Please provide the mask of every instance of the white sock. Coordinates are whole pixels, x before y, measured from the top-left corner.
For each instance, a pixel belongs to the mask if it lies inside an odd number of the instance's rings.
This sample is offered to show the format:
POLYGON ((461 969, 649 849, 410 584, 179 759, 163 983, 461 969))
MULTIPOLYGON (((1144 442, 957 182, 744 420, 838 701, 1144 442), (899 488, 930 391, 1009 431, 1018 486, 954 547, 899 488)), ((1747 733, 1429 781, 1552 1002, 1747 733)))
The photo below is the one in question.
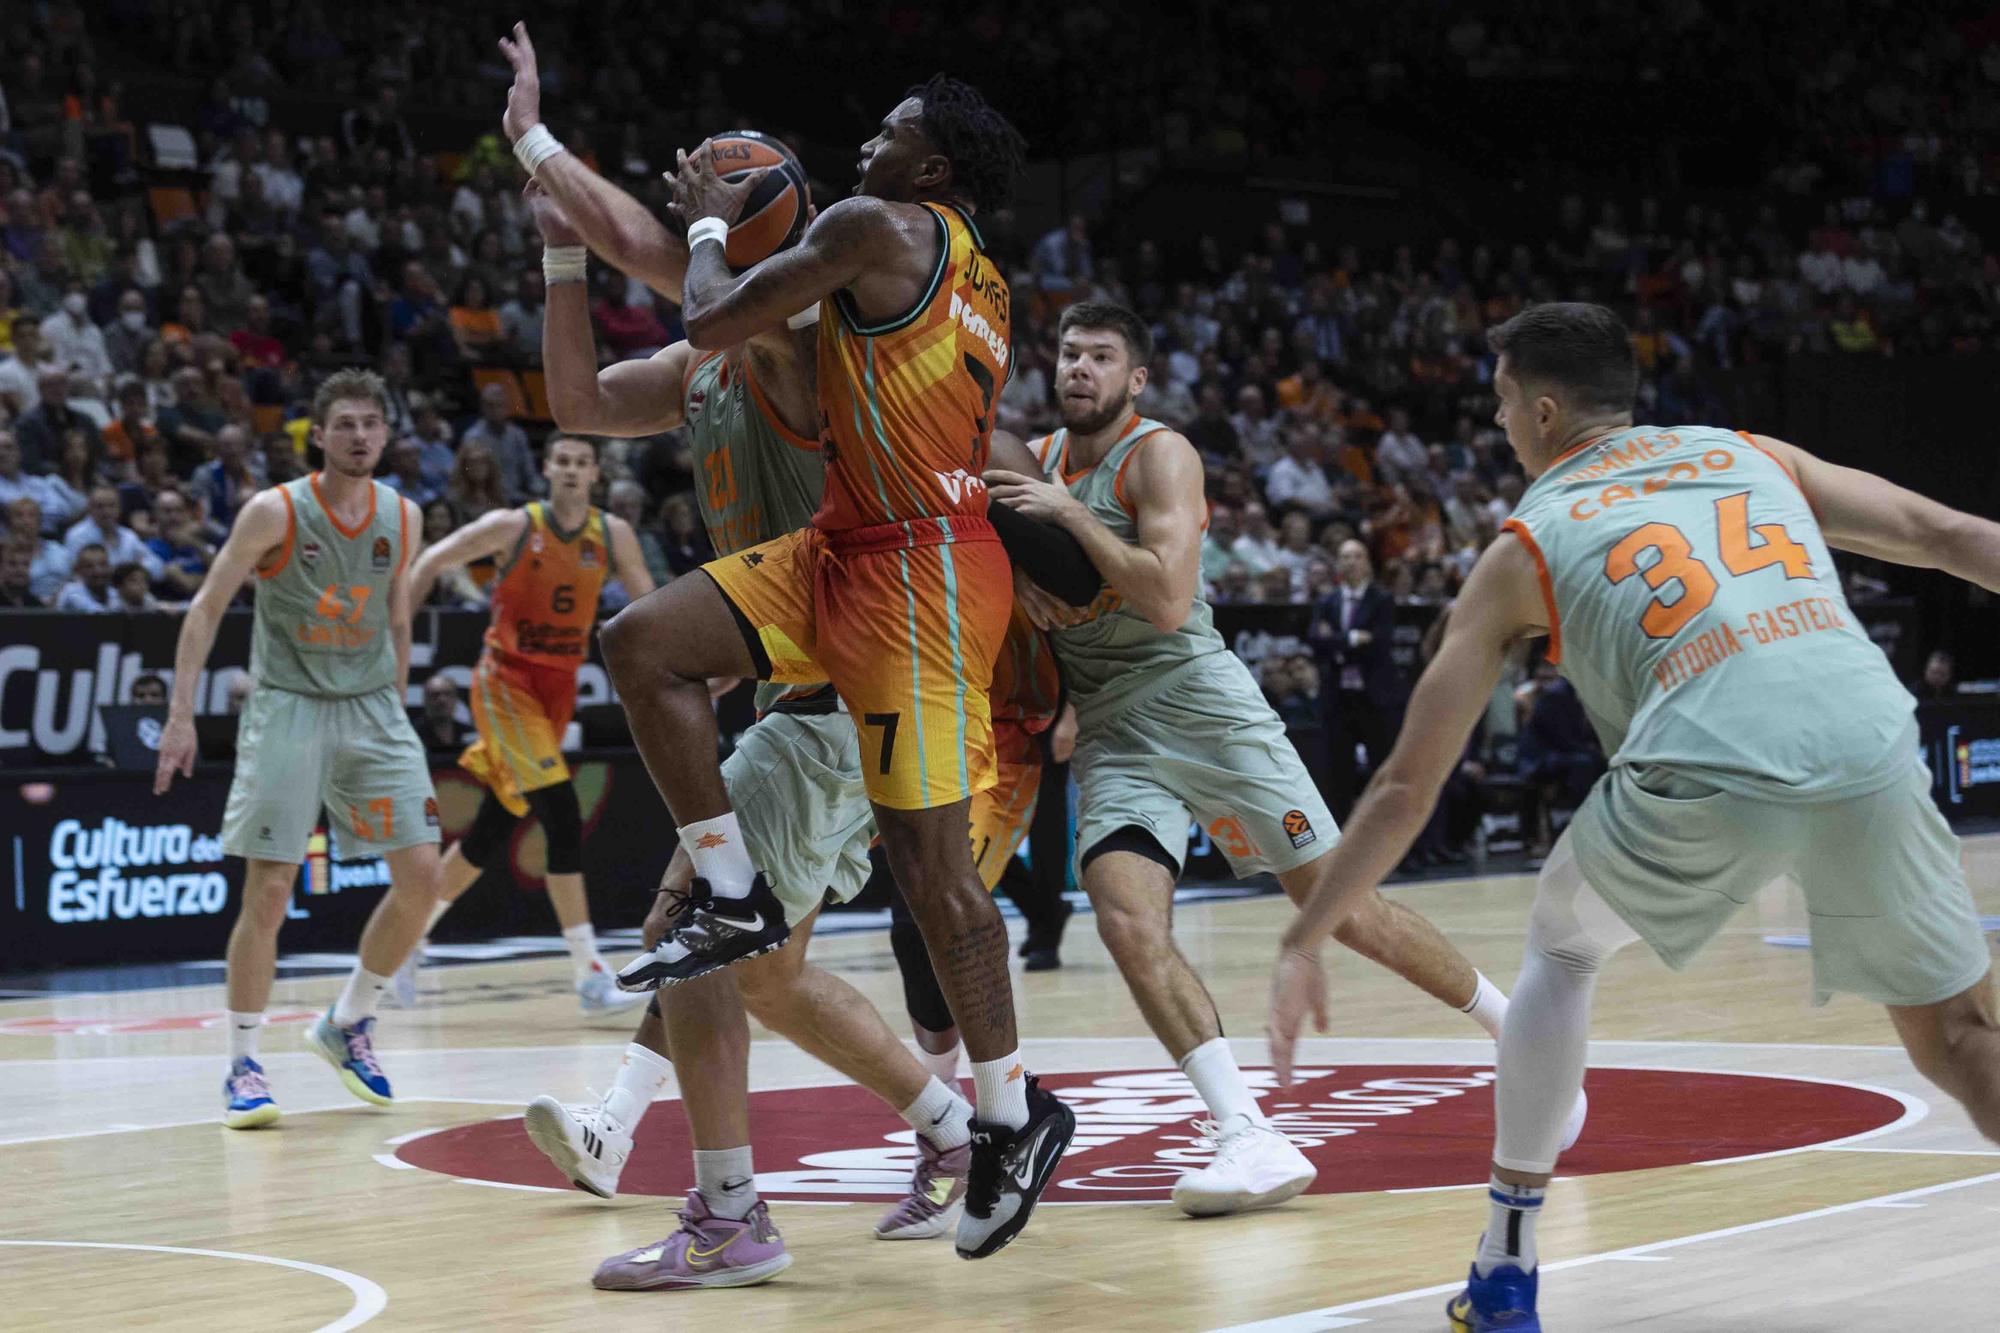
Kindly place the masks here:
POLYGON ((450 909, 454 904, 455 900, 441 899, 432 908, 423 934, 425 943, 438 922, 450 909))
POLYGON ((958 1081, 958 1073, 962 1047, 955 1043, 950 1050, 940 1053, 933 1053, 918 1046, 917 1059, 931 1075, 948 1086, 956 1088, 958 1081))
POLYGON ((718 1150, 693 1150, 697 1187, 714 1216, 739 1221, 747 1217, 759 1200, 755 1184, 751 1146, 718 1150))
POLYGON ((1489 1181, 1490 1214, 1488 1227, 1482 1237, 1475 1260, 1475 1268, 1481 1277, 1490 1276, 1496 1268, 1510 1264, 1525 1273, 1534 1272, 1538 1262, 1535 1238, 1535 1226, 1547 1189, 1511 1185, 1494 1178, 1489 1181))
POLYGON ((1192 1083, 1218 1124, 1226 1126, 1235 1116, 1242 1115, 1255 1125, 1268 1126, 1269 1121, 1243 1076, 1226 1039, 1218 1036, 1198 1046, 1180 1061, 1179 1067, 1192 1083))
POLYGON ((264 1016, 262 1012, 246 1012, 228 1011, 227 1016, 229 1027, 229 1049, 232 1065, 237 1061, 245 1059, 256 1059, 264 1016))
POLYGON ((1018 1130, 1029 1122, 1024 1068, 1018 1050, 999 1059, 986 1061, 972 1061, 978 1120, 1018 1130))
POLYGON ((350 1028, 375 1015, 382 993, 393 978, 372 973, 357 965, 344 987, 333 1009, 333 1021, 339 1027, 350 1028))
POLYGON ((628 1044, 611 1089, 604 1098, 605 1111, 628 1133, 633 1132, 673 1073, 671 1061, 636 1042, 628 1044))
POLYGON ((946 1152, 970 1142, 970 1123, 972 1108, 953 1088, 933 1077, 911 1104, 900 1111, 907 1124, 935 1148, 946 1152))
POLYGON ((594 930, 590 923, 586 922, 576 926, 565 928, 561 933, 570 955, 575 980, 580 983, 587 979, 593 972, 607 970, 597 951, 594 930))
POLYGON ((1476 987, 1473 999, 1461 1011, 1467 1014, 1485 1030, 1489 1036, 1497 1040, 1509 1005, 1508 997, 1483 974, 1476 972, 1476 987))
POLYGON ((735 812, 729 811, 715 818, 690 824, 678 829, 682 845, 687 848, 693 863, 694 875, 706 881, 713 896, 718 898, 741 899, 748 895, 755 874, 735 812))

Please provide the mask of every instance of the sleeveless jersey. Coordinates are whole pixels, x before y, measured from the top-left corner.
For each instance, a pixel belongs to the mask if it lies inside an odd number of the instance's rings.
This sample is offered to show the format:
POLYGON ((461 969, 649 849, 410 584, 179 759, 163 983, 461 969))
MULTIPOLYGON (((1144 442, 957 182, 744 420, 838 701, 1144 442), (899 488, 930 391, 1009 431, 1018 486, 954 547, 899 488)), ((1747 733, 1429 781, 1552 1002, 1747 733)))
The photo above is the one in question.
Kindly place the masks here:
MULTIPOLYGON (((1214 627, 1212 610, 1197 590, 1188 618, 1175 631, 1162 632, 1143 616, 1124 608, 1118 592, 1106 585, 1088 609, 1091 619, 1053 633, 1052 638, 1081 723, 1149 697, 1177 679, 1181 670, 1227 647, 1214 627)), ((1160 422, 1134 415, 1103 459, 1092 468, 1070 471, 1066 429, 1030 444, 1051 482, 1062 485, 1124 542, 1138 544, 1137 522, 1124 497, 1124 474, 1137 451, 1151 435, 1170 429, 1160 422)))
POLYGON ((390 588, 406 566, 412 537, 399 495, 380 482, 371 482, 371 510, 355 530, 343 529, 320 499, 319 473, 280 486, 288 517, 284 544, 258 571, 252 633, 251 673, 259 684, 309 696, 349 698, 394 686, 395 655, 390 623, 390 588))
MULTIPOLYGON (((826 473, 818 442, 792 432, 774 411, 743 360, 719 353, 707 355, 689 370, 682 390, 698 511, 718 557, 808 526, 821 502, 826 473)), ((756 710, 762 714, 790 693, 801 697, 822 692, 823 687, 794 688, 761 682, 756 689, 756 710)))
POLYGON ((1819 802, 1861 795, 1906 776, 1916 744, 1912 699, 1851 612, 1816 518, 1790 471, 1743 434, 1696 426, 1637 426, 1613 432, 1566 454, 1529 487, 1506 527, 1524 540, 1537 560, 1551 623, 1551 654, 1574 685, 1614 765, 1659 765, 1691 774, 1714 787, 1764 799, 1819 802))
POLYGON ((1017 603, 995 664, 989 696, 993 720, 1014 722, 1032 733, 1047 729, 1061 708, 1062 680, 1046 636, 1036 627, 1017 603))
POLYGON ((906 547, 953 541, 952 518, 984 518, 988 495, 979 479, 986 465, 995 401, 1011 367, 1009 286, 988 257, 974 223, 955 207, 924 203, 936 222, 940 254, 930 286, 911 311, 891 321, 866 326, 844 290, 826 299, 819 322, 818 371, 822 442, 828 464, 825 497, 813 523, 830 532, 900 523, 906 547))
POLYGON ((610 561, 608 526, 602 511, 590 507, 578 530, 563 532, 547 503, 537 500, 523 507, 528 520, 516 545, 492 583, 492 616, 483 640, 488 651, 538 666, 576 669, 587 655, 589 638, 610 561))

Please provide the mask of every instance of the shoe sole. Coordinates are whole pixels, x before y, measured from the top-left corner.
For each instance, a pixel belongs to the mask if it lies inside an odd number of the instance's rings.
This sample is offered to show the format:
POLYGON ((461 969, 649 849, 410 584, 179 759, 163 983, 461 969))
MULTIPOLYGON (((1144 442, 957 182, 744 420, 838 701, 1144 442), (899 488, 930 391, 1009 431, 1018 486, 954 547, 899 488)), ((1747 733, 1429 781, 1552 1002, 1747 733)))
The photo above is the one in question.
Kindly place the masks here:
POLYGON ((266 1126, 275 1122, 281 1117, 280 1108, 274 1104, 268 1104, 248 1111, 235 1113, 225 1112, 222 1122, 227 1129, 246 1130, 266 1126))
POLYGON ((590 1181, 581 1169, 582 1158, 568 1138, 564 1120, 538 1100, 529 1104, 524 1113, 523 1121, 526 1132, 537 1149, 578 1189, 599 1198, 609 1200, 615 1198, 615 1189, 608 1191, 590 1181))
POLYGON ((308 1033, 307 1045, 333 1068, 350 1094, 360 1100, 373 1105, 385 1107, 393 1106, 393 1096, 384 1096, 373 1091, 345 1066, 343 1059, 335 1057, 320 1041, 315 1034, 308 1033))
POLYGON ((785 937, 690 975, 677 977, 665 974, 633 976, 629 983, 623 973, 618 974, 616 980, 620 990, 630 993, 640 993, 667 988, 695 980, 749 960, 781 949, 790 938, 789 933, 785 937))
POLYGON ((1059 1116, 1057 1128, 1051 1132, 1060 1136, 1060 1144, 1034 1182, 1032 1190, 1028 1191, 1022 1208, 1008 1223, 972 1251, 959 1246, 955 1251, 961 1259, 974 1260, 989 1257, 1010 1243, 1025 1227, 1056 1168, 1074 1136, 1076 1125, 1074 1112, 1065 1104, 1059 1103, 1059 1116))
POLYGON ((1184 1199, 1177 1189, 1172 1202, 1190 1217, 1223 1216, 1278 1205, 1300 1195, 1316 1178, 1316 1171, 1310 1171, 1301 1177, 1294 1177, 1269 1190, 1255 1193, 1211 1196, 1199 1199, 1184 1199))
POLYGON ((874 1233, 877 1239, 891 1241, 934 1239, 955 1229, 963 1212, 963 1200, 954 1203, 943 1212, 924 1222, 886 1231, 878 1228, 874 1233))
MULTIPOLYGON (((1446 1312, 1449 1325, 1449 1333, 1484 1333, 1479 1325, 1463 1320, 1453 1313, 1448 1304, 1446 1312)), ((1537 1317, 1527 1323, 1512 1324, 1505 1327, 1500 1333, 1542 1333, 1542 1328, 1537 1317)))
POLYGON ((756 1285, 771 1279, 791 1265, 792 1257, 787 1253, 782 1253, 769 1260, 741 1268, 720 1269, 710 1273, 692 1277, 669 1275, 657 1281, 623 1286, 606 1286, 593 1281, 595 1289, 612 1291, 689 1290, 707 1288, 724 1288, 756 1285))

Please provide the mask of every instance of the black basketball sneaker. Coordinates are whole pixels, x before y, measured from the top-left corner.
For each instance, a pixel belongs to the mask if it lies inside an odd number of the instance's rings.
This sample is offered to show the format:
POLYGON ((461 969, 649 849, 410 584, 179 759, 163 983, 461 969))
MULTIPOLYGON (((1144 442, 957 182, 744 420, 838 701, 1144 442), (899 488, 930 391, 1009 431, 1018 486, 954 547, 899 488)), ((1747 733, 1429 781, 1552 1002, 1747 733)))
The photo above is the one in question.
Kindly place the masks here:
POLYGON ((691 881, 686 907, 658 946, 628 963, 616 976, 621 990, 644 991, 688 981, 726 966, 780 948, 790 936, 783 909, 762 872, 756 875, 747 896, 737 899, 714 897, 704 879, 691 881))
POLYGON ((1038 1079, 1027 1077, 1028 1123, 1018 1130, 972 1120, 971 1161, 964 1209, 956 1235, 956 1251, 962 1259, 982 1259, 1004 1247, 1023 1229, 1076 1129, 1075 1115, 1062 1101, 1040 1089, 1038 1079))

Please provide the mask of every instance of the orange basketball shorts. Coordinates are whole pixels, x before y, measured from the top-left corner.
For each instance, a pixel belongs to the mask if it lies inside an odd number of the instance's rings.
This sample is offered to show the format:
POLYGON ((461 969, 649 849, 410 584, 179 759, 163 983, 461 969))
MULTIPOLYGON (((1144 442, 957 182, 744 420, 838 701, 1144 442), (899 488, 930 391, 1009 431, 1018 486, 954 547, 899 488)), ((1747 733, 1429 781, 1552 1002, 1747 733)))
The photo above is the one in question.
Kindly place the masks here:
POLYGON ((509 812, 520 818, 529 813, 524 794, 570 780, 571 775, 561 751, 561 741, 574 712, 576 697, 575 671, 562 667, 546 667, 498 656, 489 650, 481 654, 474 671, 469 704, 480 738, 461 755, 459 765, 491 790, 509 812))
POLYGON ((996 780, 993 786, 973 796, 970 811, 970 834, 975 867, 988 891, 994 890, 1013 855, 1026 833, 1036 808, 1041 776, 1041 751, 1035 735, 1016 722, 1002 720, 994 724, 996 780))
POLYGON ((1013 602, 1011 566, 989 523, 980 518, 928 519, 830 534, 810 527, 716 560, 703 567, 735 608, 761 678, 783 683, 831 682, 859 729, 863 780, 870 802, 895 809, 930 809, 964 801, 996 781, 988 689, 1013 602), (930 544, 911 546, 913 528, 919 541, 937 533, 930 544))

